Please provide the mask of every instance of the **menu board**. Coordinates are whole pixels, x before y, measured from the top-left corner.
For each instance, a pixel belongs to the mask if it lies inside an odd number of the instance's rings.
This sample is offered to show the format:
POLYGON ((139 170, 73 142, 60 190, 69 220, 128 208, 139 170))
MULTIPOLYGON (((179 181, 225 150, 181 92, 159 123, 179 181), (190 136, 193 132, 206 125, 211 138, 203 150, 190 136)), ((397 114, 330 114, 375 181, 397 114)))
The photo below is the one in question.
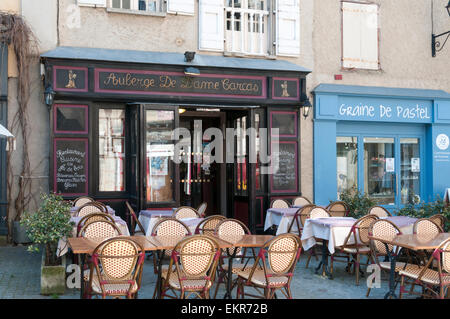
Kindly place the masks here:
POLYGON ((273 172, 271 176, 271 192, 297 192, 297 142, 280 142, 278 146, 278 152, 275 152, 272 147, 273 172))
POLYGON ((54 191, 63 195, 70 196, 87 195, 88 191, 88 138, 54 138, 54 191))

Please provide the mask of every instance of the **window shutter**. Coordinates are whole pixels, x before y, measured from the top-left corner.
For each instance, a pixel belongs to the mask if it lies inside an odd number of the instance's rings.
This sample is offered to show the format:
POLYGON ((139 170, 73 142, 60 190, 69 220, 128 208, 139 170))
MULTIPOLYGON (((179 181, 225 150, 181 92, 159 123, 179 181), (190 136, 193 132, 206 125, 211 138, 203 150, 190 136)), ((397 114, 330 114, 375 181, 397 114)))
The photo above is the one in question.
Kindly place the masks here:
POLYGON ((194 15, 195 13, 195 7, 194 0, 168 0, 167 7, 167 12, 170 13, 188 15, 194 15))
POLYGON ((276 23, 276 41, 277 55, 282 55, 295 56, 300 54, 300 15, 299 0, 277 0, 276 23))
POLYGON ((343 47, 343 67, 348 68, 379 69, 378 44, 378 6, 370 4, 363 4, 343 2, 343 18, 342 35, 343 39, 342 43, 343 47))
POLYGON ((224 0, 199 0, 199 50, 205 50, 224 51, 224 0))
POLYGON ((81 6, 93 6, 102 7, 106 7, 106 0, 77 0, 77 4, 81 6))

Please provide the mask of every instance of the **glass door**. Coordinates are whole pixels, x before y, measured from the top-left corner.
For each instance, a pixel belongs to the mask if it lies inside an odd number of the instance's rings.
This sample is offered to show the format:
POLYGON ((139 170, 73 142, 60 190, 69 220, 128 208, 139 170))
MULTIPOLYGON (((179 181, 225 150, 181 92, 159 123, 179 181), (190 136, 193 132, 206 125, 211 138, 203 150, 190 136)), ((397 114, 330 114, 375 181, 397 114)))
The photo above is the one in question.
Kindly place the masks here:
POLYGON ((420 142, 419 138, 400 138, 400 179, 400 204, 403 205, 420 202, 421 197, 420 196, 421 183, 420 179, 421 173, 420 146, 420 142))

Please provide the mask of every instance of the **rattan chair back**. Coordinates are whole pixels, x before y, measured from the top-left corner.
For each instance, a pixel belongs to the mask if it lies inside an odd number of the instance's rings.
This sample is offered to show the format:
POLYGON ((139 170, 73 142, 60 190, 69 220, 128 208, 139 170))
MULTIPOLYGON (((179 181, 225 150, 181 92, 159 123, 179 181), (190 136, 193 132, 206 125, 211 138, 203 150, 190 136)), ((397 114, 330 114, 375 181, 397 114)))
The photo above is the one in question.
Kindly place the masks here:
MULTIPOLYGON (((390 240, 392 239, 401 233, 399 229, 396 225, 391 222, 387 220, 379 219, 372 223, 372 225, 369 229, 369 236, 373 236, 382 239, 390 240)), ((385 246, 391 252, 396 253, 396 251, 393 251, 393 246, 390 244, 386 244, 380 241, 381 240, 371 239, 370 244, 372 250, 372 254, 374 255, 374 260, 379 260, 375 257, 381 255, 386 256, 388 253, 385 246)))
POLYGON ((82 196, 77 198, 73 201, 73 206, 78 207, 90 202, 95 202, 93 201, 95 200, 90 197, 86 196, 82 196))
POLYGON ((79 236, 81 229, 83 226, 95 221, 108 221, 114 223, 115 223, 114 219, 111 215, 103 213, 93 213, 85 216, 80 219, 77 225, 77 237, 79 236))
POLYGON ((330 203, 327 207, 327 209, 332 217, 344 217, 348 215, 349 209, 348 205, 345 202, 341 201, 335 201, 337 202, 330 203))
POLYGON ((135 212, 128 201, 126 201, 126 206, 128 211, 131 216, 131 230, 133 235, 135 232, 136 224, 138 225, 139 229, 145 237, 146 233, 145 230, 143 226, 139 220, 135 212))
MULTIPOLYGON (((220 221, 215 230, 214 234, 220 237, 225 237, 229 236, 227 240, 233 241, 234 240, 239 241, 241 236, 246 235, 251 233, 246 225, 240 221, 235 219, 227 219, 220 221)), ((240 255, 241 250, 240 246, 230 250, 231 254, 235 253, 240 255)))
POLYGON ((172 216, 173 217, 177 219, 194 218, 199 218, 200 216, 196 209, 187 206, 183 206, 178 208, 174 211, 174 212, 172 216))
POLYGON ((76 211, 76 216, 81 217, 87 216, 87 215, 95 213, 105 213, 105 211, 98 205, 93 202, 89 202, 91 203, 87 203, 78 208, 77 213, 76 211))
POLYGON ((307 205, 301 208, 301 210, 299 213, 301 225, 301 227, 304 227, 305 223, 308 218, 310 218, 310 214, 312 210, 317 206, 313 204, 309 204, 311 205, 307 205))
MULTIPOLYGON (((162 218, 157 221, 152 230, 151 236, 166 236, 183 237, 191 235, 191 231, 189 230, 188 226, 181 221, 175 218, 171 217, 172 218, 162 218)), ((172 250, 166 250, 165 253, 166 256, 170 257, 172 253, 172 250)))
POLYGON ((383 207, 381 206, 374 206, 369 209, 368 214, 372 214, 377 216, 380 217, 388 217, 392 216, 390 212, 383 207))
POLYGON ((430 217, 428 218, 432 221, 438 225, 445 231, 445 227, 446 225, 447 219, 444 215, 440 214, 437 214, 430 217))
POLYGON ((351 246, 357 246, 356 243, 360 242, 362 245, 369 246, 370 243, 369 234, 370 229, 373 223, 378 220, 378 216, 374 215, 366 215, 356 220, 351 228, 349 233, 342 246, 343 247, 347 246, 352 238, 354 242, 351 246))
POLYGON ((226 219, 227 218, 221 215, 213 215, 208 217, 203 220, 197 225, 195 233, 197 234, 212 235, 213 235, 216 228, 218 224, 222 221, 226 219))
POLYGON ((295 197, 292 203, 293 206, 303 206, 307 205, 312 204, 310 200, 303 196, 295 197))
POLYGON ((90 238, 110 238, 115 237, 121 235, 121 231, 114 222, 103 220, 97 220, 99 221, 94 221, 87 224, 83 225, 79 233, 81 237, 90 238))
POLYGON ((331 217, 330 213, 325 208, 316 206, 310 212, 310 217, 308 217, 312 219, 317 218, 324 218, 331 217))
POLYGON ((274 201, 273 199, 270 205, 270 208, 289 208, 290 206, 288 202, 286 200, 282 199, 275 199, 274 201))
POLYGON ((419 235, 423 235, 433 237, 443 232, 442 228, 432 220, 425 218, 421 218, 416 221, 413 226, 413 233, 419 235))
POLYGON ((199 215, 199 216, 204 217, 206 212, 207 207, 207 203, 206 202, 202 202, 204 203, 201 203, 197 209, 197 211, 199 215))

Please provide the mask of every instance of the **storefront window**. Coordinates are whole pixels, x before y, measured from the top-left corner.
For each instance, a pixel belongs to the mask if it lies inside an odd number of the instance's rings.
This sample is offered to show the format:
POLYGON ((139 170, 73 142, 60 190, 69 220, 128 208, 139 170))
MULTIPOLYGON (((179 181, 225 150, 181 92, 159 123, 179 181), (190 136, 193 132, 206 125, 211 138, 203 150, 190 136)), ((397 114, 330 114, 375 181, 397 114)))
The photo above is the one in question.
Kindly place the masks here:
POLYGON ((357 137, 337 137, 336 141, 337 155, 337 198, 340 198, 341 193, 351 188, 357 188, 357 180, 358 176, 357 171, 358 162, 357 151, 357 137))
POLYGON ((415 138, 401 138, 400 141, 401 163, 401 203, 404 204, 414 203, 415 199, 420 200, 419 193, 420 195, 420 154, 419 139, 415 138))
POLYGON ((395 191, 396 185, 394 143, 394 138, 370 138, 366 137, 364 140, 364 170, 365 192, 376 201, 378 205, 395 205, 395 191))
POLYGON ((236 128, 236 163, 237 167, 236 186, 236 195, 245 195, 247 192, 247 166, 246 157, 247 153, 246 138, 247 137, 246 132, 246 123, 247 117, 243 117, 236 120, 235 124, 236 128))
POLYGON ((146 161, 146 198, 147 202, 169 202, 174 200, 173 192, 174 188, 173 181, 173 175, 174 169, 172 160, 174 153, 174 144, 172 138, 172 131, 174 128, 174 111, 146 110, 146 148, 147 152, 146 161))
POLYGON ((125 139, 124 126, 125 114, 124 110, 114 109, 100 109, 99 114, 99 191, 105 192, 108 191, 124 191, 124 183, 125 139))

